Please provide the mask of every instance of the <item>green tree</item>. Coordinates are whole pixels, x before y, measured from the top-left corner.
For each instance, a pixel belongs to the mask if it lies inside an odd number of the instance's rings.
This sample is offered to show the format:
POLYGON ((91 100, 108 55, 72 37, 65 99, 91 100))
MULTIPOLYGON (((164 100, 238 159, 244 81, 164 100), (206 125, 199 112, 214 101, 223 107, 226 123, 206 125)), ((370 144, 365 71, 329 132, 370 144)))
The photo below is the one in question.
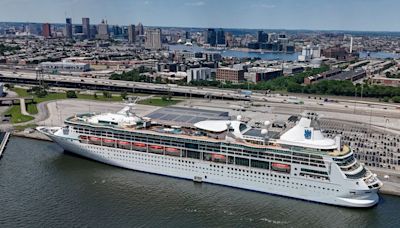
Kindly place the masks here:
POLYGON ((392 101, 395 103, 400 103, 400 96, 394 96, 393 98, 392 96, 392 101))
POLYGON ((126 91, 122 91, 120 95, 122 99, 126 100, 125 99, 127 98, 128 94, 126 91))
POLYGON ((77 95, 75 91, 67 91, 66 94, 67 98, 77 98, 77 95))
POLYGON ((111 93, 107 91, 103 91, 103 97, 106 98, 111 98, 112 96, 112 94, 111 93))

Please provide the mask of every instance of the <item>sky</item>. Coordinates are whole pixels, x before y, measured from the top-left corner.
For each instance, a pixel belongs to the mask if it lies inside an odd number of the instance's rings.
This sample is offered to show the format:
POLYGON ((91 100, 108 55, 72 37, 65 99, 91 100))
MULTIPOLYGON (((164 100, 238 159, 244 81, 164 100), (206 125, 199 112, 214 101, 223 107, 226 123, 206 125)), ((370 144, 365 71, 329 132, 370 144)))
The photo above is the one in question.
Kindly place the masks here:
POLYGON ((64 23, 66 16, 71 17, 74 23, 81 23, 81 17, 89 17, 92 24, 98 24, 103 17, 111 24, 126 25, 141 22, 146 26, 204 27, 274 29, 341 30, 374 31, 400 31, 400 0, 394 0, 107 0, 0 0, 0 21, 64 23))

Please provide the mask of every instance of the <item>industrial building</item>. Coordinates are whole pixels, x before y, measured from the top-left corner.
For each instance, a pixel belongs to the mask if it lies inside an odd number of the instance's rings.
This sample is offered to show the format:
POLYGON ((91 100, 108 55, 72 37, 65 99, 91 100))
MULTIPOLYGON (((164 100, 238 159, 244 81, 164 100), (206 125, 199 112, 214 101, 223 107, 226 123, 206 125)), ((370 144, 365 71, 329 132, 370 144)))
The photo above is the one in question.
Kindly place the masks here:
POLYGON ((254 67, 252 68, 248 68, 248 72, 245 72, 244 75, 245 78, 248 82, 252 82, 256 83, 261 81, 265 81, 273 79, 283 75, 283 70, 281 69, 272 68, 258 67, 254 67))
POLYGON ((39 64, 40 68, 45 72, 51 73, 68 72, 72 73, 73 72, 85 72, 90 71, 90 65, 85 63, 77 63, 62 61, 64 62, 44 62, 39 64))
POLYGON ((216 74, 216 80, 223 82, 230 82, 236 84, 244 81, 245 80, 244 75, 244 70, 240 70, 231 68, 218 68, 216 74))

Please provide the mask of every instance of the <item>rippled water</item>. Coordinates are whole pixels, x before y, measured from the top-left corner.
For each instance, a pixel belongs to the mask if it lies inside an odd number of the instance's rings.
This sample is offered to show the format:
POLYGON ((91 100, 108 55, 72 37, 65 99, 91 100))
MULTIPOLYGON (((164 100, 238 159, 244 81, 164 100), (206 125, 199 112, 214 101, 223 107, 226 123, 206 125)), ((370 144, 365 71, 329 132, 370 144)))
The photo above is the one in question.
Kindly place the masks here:
POLYGON ((383 196, 379 205, 369 209, 350 209, 318 204, 214 185, 206 184, 196 184, 190 181, 142 173, 114 167, 99 163, 69 154, 63 153, 62 149, 53 143, 17 138, 11 138, 4 155, 0 162, 0 227, 168 227, 246 227, 250 226, 307 227, 400 227, 400 198, 387 196, 383 196))

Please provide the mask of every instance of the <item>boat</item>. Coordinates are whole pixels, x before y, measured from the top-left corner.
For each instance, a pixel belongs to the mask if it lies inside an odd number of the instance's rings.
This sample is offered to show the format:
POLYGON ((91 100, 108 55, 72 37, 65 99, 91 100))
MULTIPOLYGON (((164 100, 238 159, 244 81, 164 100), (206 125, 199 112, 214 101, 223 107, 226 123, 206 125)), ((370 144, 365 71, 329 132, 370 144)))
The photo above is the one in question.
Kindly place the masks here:
POLYGON ((118 147, 121 148, 126 149, 130 149, 132 144, 131 142, 123 141, 118 141, 118 147))
MULTIPOLYGON (((37 127, 37 130, 45 134, 66 150, 97 161, 132 170, 185 179, 203 183, 217 184, 314 202, 347 207, 372 207, 379 202, 378 192, 383 183, 365 165, 358 162, 351 147, 342 144, 340 137, 327 138, 322 134, 317 113, 305 112, 292 121, 287 121, 284 128, 280 128, 271 123, 260 128, 255 128, 237 118, 200 120, 194 123, 176 123, 153 121, 148 117, 140 117, 127 108, 116 113, 91 113, 79 114, 65 119, 63 127, 37 127), (181 131, 160 131, 160 129, 172 129, 178 124, 181 131)), ((197 108, 192 110, 193 114, 198 112, 197 108)))

